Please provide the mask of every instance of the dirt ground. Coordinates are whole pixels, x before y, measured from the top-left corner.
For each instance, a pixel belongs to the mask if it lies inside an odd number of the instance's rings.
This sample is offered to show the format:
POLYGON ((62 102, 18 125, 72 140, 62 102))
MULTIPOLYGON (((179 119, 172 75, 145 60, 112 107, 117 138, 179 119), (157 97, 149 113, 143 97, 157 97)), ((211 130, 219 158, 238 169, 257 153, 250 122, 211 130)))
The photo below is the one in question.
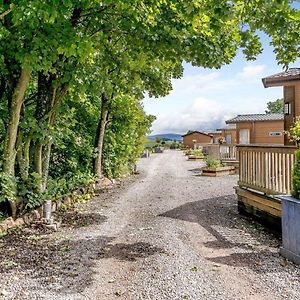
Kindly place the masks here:
POLYGON ((140 174, 125 180, 113 188, 105 190, 93 200, 76 206, 75 210, 66 214, 63 225, 57 232, 53 233, 31 228, 14 232, 0 238, 0 299, 79 299, 107 300, 114 299, 196 299, 300 299, 300 268, 282 258, 278 253, 280 242, 279 238, 273 235, 254 222, 238 214, 236 199, 233 188, 237 181, 237 176, 211 178, 199 176, 199 168, 202 163, 187 161, 181 151, 167 151, 162 154, 154 154, 149 158, 140 160, 138 167, 140 174))

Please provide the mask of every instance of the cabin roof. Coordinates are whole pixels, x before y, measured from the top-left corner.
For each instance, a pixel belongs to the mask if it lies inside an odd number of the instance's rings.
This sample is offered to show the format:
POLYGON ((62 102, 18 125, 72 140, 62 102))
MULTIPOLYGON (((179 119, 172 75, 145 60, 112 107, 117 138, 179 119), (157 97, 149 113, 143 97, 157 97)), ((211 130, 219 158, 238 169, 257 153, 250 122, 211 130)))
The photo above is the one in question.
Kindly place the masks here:
POLYGON ((183 135, 182 136, 182 137, 190 135, 196 133, 204 135, 211 137, 213 136, 211 135, 203 132, 197 131, 191 131, 187 133, 183 135))
POLYGON ((265 88, 275 86, 281 86, 288 82, 300 80, 300 68, 290 68, 290 69, 264 78, 262 80, 263 83, 265 88))
POLYGON ((230 124, 226 124, 226 126, 222 128, 217 129, 218 131, 227 130, 236 130, 236 124, 234 123, 230 124))
POLYGON ((234 118, 231 119, 226 121, 226 124, 231 124, 243 122, 247 122, 264 121, 279 121, 284 120, 284 114, 277 113, 275 114, 251 114, 239 115, 234 118))

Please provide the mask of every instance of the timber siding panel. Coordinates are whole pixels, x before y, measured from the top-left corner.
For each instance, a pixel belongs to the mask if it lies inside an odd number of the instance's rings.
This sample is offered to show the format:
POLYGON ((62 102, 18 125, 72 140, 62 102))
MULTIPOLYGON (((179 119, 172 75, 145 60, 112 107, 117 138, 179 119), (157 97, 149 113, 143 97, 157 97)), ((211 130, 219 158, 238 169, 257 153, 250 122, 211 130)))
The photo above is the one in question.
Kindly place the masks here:
POLYGON ((284 127, 284 122, 285 121, 282 120, 278 121, 265 121, 245 122, 241 122, 236 124, 237 128, 237 144, 241 143, 240 142, 240 130, 245 129, 249 129, 250 133, 250 144, 274 144, 283 145, 284 143, 284 133, 283 135, 284 127), (280 136, 270 136, 270 132, 280 132, 283 134, 280 136))

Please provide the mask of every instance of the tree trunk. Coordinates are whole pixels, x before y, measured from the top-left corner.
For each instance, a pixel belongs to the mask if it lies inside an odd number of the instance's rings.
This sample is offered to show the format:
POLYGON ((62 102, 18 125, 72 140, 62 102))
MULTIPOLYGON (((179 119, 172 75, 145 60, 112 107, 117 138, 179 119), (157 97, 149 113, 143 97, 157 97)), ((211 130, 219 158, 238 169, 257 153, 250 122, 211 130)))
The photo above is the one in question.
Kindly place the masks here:
POLYGON ((31 137, 28 137, 25 142, 24 147, 23 164, 24 164, 23 166, 22 175, 24 176, 23 179, 27 179, 29 175, 30 161, 30 151, 31 141, 31 137))
POLYGON ((102 97, 101 106, 101 112, 96 134, 95 144, 96 152, 96 157, 94 163, 94 174, 100 178, 103 176, 102 171, 102 154, 103 150, 104 138, 106 127, 108 120, 108 100, 103 92, 101 99, 102 97))
POLYGON ((43 169, 42 163, 43 145, 38 141, 35 146, 34 150, 34 160, 35 172, 39 174, 41 179, 41 180, 40 184, 38 188, 41 193, 42 189, 42 167, 43 169))
POLYGON ((48 178, 49 170, 50 163, 51 153, 52 142, 49 140, 45 146, 44 148, 43 155, 43 162, 42 179, 42 191, 45 191, 47 186, 47 182, 48 178))
POLYGON ((18 131, 21 110, 24 99, 24 95, 30 79, 30 72, 26 69, 22 69, 20 75, 19 80, 13 94, 11 103, 10 110, 9 122, 7 130, 5 139, 5 143, 3 155, 3 172, 9 175, 14 175, 14 171, 16 155, 16 143, 18 131))

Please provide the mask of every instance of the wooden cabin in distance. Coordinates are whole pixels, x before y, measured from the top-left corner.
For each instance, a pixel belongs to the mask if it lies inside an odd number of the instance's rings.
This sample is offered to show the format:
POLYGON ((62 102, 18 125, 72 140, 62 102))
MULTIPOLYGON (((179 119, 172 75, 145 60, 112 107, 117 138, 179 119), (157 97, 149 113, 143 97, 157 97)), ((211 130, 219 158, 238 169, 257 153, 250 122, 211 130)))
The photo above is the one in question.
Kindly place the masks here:
POLYGON ((232 119, 226 121, 226 124, 236 124, 236 143, 245 145, 252 144, 263 144, 284 145, 284 114, 248 114, 246 115, 239 115, 232 119))
MULTIPOLYGON (((287 131, 293 126, 296 117, 300 115, 300 68, 291 68, 286 71, 282 72, 263 78, 262 81, 265 88, 283 86, 284 106, 284 130, 287 131)), ((294 145, 294 143, 290 141, 287 135, 285 135, 284 140, 284 145, 294 145)))
POLYGON ((236 136, 236 124, 228 124, 224 127, 216 130, 221 132, 221 136, 225 139, 226 144, 230 144, 235 145, 237 143, 236 136))
POLYGON ((219 144, 220 137, 221 138, 223 138, 222 133, 222 132, 217 129, 216 131, 208 132, 207 134, 212 136, 213 140, 213 144, 219 144))
POLYGON ((197 131, 190 131, 184 135, 182 135, 183 139, 183 145, 186 147, 190 148, 194 148, 194 145, 204 145, 213 143, 213 137, 210 135, 203 132, 197 131))

